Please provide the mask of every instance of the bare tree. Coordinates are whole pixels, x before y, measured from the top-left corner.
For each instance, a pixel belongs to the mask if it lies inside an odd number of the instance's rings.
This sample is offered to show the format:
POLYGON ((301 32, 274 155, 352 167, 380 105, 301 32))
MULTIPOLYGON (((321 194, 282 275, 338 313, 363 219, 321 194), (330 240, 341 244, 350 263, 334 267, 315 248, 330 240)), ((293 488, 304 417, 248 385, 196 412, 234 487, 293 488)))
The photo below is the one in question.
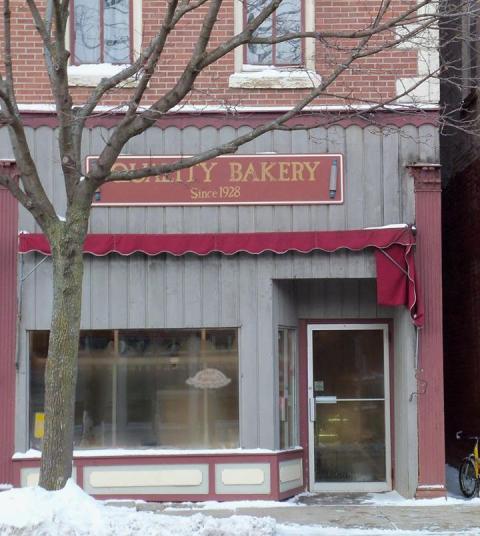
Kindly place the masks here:
MULTIPOLYGON (((69 52, 66 41, 70 0, 26 0, 32 19, 41 40, 58 122, 58 143, 67 202, 65 219, 58 215, 42 184, 42 178, 28 145, 16 94, 12 49, 12 32, 10 0, 3 0, 3 66, 0 81, 0 124, 7 125, 19 176, 0 175, 0 181, 33 216, 51 244, 53 268, 53 307, 45 385, 45 405, 46 417, 40 480, 40 485, 49 490, 62 488, 71 474, 72 460, 74 412, 81 306, 83 267, 82 249, 87 232, 92 200, 96 190, 109 181, 124 181, 173 172, 237 150, 242 145, 272 130, 295 128, 288 122, 320 97, 333 95, 334 84, 363 61, 402 44, 420 38, 428 31, 437 31, 436 1, 430 0, 406 2, 395 0, 378 0, 369 20, 354 30, 323 32, 292 31, 272 37, 261 32, 262 26, 285 0, 266 0, 254 2, 258 8, 247 20, 242 30, 219 44, 212 39, 221 20, 221 9, 226 0, 167 0, 156 34, 131 65, 111 77, 102 79, 82 104, 74 104, 68 78, 69 52), (194 89, 199 75, 238 47, 294 42, 300 38, 312 38, 330 59, 330 72, 324 73, 321 82, 302 94, 291 109, 226 143, 175 162, 127 171, 112 171, 112 167, 128 141, 154 125, 159 118, 181 104, 194 89), (170 35, 193 12, 201 13, 202 25, 189 59, 174 84, 151 104, 144 106, 146 92, 153 75, 160 68, 161 60, 172 45, 170 35), (137 83, 130 88, 124 114, 110 133, 92 169, 87 174, 82 166, 82 135, 88 118, 95 114, 103 99, 117 88, 124 87, 133 76, 137 83)), ((363 102, 362 113, 374 111, 394 102, 393 96, 389 101, 363 102)), ((348 105, 359 99, 345 92, 341 97, 348 105)), ((435 72, 405 88, 404 96, 435 72)))

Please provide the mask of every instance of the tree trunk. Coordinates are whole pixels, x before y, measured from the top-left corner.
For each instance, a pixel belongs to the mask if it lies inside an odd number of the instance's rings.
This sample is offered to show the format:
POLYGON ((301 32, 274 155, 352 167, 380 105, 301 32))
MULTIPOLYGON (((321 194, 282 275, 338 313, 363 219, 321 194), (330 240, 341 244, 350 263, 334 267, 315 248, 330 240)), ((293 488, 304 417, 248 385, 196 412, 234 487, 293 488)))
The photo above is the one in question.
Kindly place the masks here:
POLYGON ((63 488, 72 471, 74 414, 81 308, 83 269, 83 246, 86 230, 86 220, 84 224, 78 225, 61 224, 59 229, 49 237, 52 251, 53 275, 53 307, 49 346, 45 377, 45 430, 43 442, 40 476, 40 486, 48 490, 57 490, 63 488))

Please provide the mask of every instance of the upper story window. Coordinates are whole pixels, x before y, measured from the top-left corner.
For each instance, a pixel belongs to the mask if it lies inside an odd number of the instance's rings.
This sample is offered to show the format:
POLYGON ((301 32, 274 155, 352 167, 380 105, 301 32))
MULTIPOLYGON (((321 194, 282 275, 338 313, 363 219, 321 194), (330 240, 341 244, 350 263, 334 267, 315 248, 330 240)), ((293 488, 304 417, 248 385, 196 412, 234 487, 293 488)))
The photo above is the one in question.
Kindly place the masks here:
MULTIPOLYGON (((289 89, 310 88, 318 86, 322 79, 315 73, 315 40, 311 38, 304 38, 269 44, 251 44, 235 49, 234 59, 235 65, 235 72, 229 77, 229 86, 233 88, 252 89, 289 89)), ((274 39, 283 35, 290 33, 315 30, 315 0, 282 0, 275 12, 260 25, 256 32, 256 36, 274 39)), ((240 33, 246 24, 259 15, 264 8, 270 4, 271 0, 234 0, 234 15, 235 33, 240 33)))
MULTIPOLYGON (((298 39, 274 44, 249 44, 245 49, 245 63, 252 65, 298 66, 303 63, 302 41, 298 39)), ((256 35, 260 37, 270 37, 275 38, 289 33, 301 31, 303 4, 302 0, 283 0, 276 11, 258 27, 256 35)), ((250 0, 244 4, 244 15, 247 22, 253 20, 268 4, 272 0, 250 0)))
POLYGON ((121 64, 129 64, 132 60, 132 53, 133 41, 132 34, 133 30, 132 26, 133 0, 72 0, 71 44, 72 64, 96 64, 100 63, 121 64))

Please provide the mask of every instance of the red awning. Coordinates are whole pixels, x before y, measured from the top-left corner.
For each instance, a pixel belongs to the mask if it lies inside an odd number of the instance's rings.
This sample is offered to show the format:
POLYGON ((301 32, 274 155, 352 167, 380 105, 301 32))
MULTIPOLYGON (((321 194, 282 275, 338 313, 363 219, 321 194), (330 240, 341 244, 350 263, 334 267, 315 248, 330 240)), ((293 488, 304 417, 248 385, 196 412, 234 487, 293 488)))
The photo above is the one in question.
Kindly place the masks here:
MULTIPOLYGON (((328 252, 333 252, 343 249, 358 251, 373 247, 376 251, 377 281, 377 300, 380 305, 404 305, 409 308, 414 323, 419 326, 423 324, 423 312, 417 296, 413 248, 415 241, 411 228, 405 226, 343 231, 307 232, 219 233, 185 234, 89 234, 85 241, 84 252, 98 257, 114 253, 125 255, 136 253, 151 255, 166 253, 178 256, 190 253, 198 255, 205 255, 215 252, 231 255, 243 252, 251 254, 259 254, 267 251, 280 254, 291 251, 307 253, 317 250, 328 252)), ((49 242, 42 234, 21 233, 19 237, 19 253, 37 252, 47 255, 51 254, 49 242)))

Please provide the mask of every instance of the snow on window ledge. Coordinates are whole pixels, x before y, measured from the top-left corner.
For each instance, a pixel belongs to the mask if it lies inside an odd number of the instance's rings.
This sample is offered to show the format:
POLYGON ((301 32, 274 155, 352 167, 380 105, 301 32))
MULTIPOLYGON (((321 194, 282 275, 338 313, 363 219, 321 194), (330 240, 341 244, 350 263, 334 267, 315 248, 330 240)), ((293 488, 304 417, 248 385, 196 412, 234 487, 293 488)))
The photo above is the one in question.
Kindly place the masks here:
MULTIPOLYGON (((96 87, 103 78, 108 78, 117 74, 127 67, 129 65, 116 65, 108 63, 100 63, 98 64, 93 64, 71 65, 68 66, 68 72, 69 86, 96 87)), ((122 87, 133 87, 137 84, 137 80, 132 77, 122 83, 122 87)))
MULTIPOLYGON (((73 454, 74 458, 102 457, 149 456, 197 456, 232 455, 270 455, 279 454, 287 452, 295 452, 303 450, 301 446, 296 446, 278 450, 259 448, 250 448, 252 449, 238 448, 206 449, 178 449, 156 448, 133 448, 129 449, 119 448, 87 449, 74 450, 73 454)), ((12 457, 12 460, 24 460, 37 459, 41 458, 41 451, 34 449, 30 449, 25 452, 15 452, 12 457)))
POLYGON ((318 74, 311 70, 305 69, 301 69, 290 70, 286 69, 266 68, 259 70, 252 70, 247 65, 243 71, 232 74, 229 79, 229 88, 257 89, 297 89, 318 87, 321 82, 321 78, 318 74))

